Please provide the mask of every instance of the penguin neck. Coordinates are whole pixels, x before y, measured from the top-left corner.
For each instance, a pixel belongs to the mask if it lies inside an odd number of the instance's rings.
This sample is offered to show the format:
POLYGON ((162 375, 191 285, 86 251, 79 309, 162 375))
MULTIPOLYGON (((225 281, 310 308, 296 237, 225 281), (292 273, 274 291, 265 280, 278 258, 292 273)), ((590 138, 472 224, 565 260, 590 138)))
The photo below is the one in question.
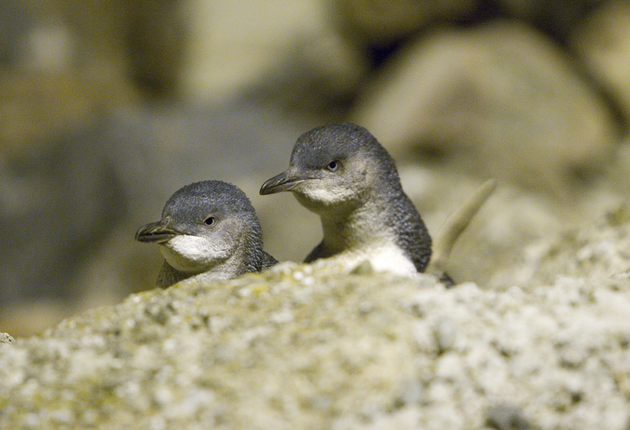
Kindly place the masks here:
POLYGON ((362 248, 392 241, 392 224, 387 222, 389 216, 388 203, 378 199, 370 199, 357 205, 348 205, 335 211, 320 214, 324 238, 322 244, 328 253, 335 254, 349 250, 362 248))
POLYGON ((241 237, 240 243, 238 248, 232 257, 233 259, 231 265, 238 269, 234 271, 234 277, 250 272, 258 272, 262 269, 263 252, 262 248, 263 246, 260 231, 246 231, 241 237))
POLYGON ((243 264, 236 254, 226 260, 216 265, 209 268, 197 271, 182 271, 174 268, 165 260, 162 268, 158 276, 157 285, 162 288, 166 288, 180 281, 194 277, 198 281, 222 281, 232 279, 248 271, 248 264, 243 264))
POLYGON ((232 254, 227 259, 203 272, 204 278, 216 280, 229 280, 248 272, 260 271, 257 257, 262 249, 262 244, 260 240, 256 240, 255 236, 245 232, 240 236, 238 245, 232 254))

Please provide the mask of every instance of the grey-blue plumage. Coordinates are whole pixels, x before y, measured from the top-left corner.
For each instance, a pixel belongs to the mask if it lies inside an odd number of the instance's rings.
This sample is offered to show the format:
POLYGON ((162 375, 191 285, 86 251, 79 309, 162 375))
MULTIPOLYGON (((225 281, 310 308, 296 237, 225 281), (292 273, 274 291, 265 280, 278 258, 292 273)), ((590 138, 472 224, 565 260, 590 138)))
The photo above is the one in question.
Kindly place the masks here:
POLYGON ((262 233, 255 211, 245 193, 236 186, 220 181, 203 181, 184 186, 173 194, 166 203, 162 212, 161 220, 141 227, 137 232, 135 238, 139 241, 159 244, 165 260, 157 281, 158 286, 165 288, 177 282, 197 275, 204 280, 227 280, 248 272, 258 272, 277 263, 277 260, 263 250, 262 233))
POLYGON ((394 160, 381 144, 365 128, 349 123, 344 123, 315 128, 299 137, 292 151, 289 168, 284 172, 266 181, 260 191, 262 195, 291 190, 299 202, 308 209, 320 215, 324 234, 323 240, 306 258, 306 262, 335 256, 354 261, 369 260, 375 268, 407 273, 424 272, 431 256, 431 238, 421 217, 413 204, 403 190, 394 160))

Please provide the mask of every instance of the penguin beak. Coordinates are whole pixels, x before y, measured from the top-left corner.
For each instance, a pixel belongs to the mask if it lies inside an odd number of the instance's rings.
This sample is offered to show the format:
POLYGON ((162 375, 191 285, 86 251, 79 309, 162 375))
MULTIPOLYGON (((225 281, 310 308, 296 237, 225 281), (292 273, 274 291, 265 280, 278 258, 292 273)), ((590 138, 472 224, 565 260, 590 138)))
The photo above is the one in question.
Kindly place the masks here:
POLYGON ((147 224, 143 226, 136 232, 135 239, 140 242, 164 244, 174 237, 182 233, 172 228, 168 219, 147 224))
POLYGON ((292 176, 288 170, 284 172, 279 174, 266 181, 262 186, 260 190, 260 195, 265 195, 277 193, 285 191, 292 191, 295 187, 309 179, 307 178, 292 176))

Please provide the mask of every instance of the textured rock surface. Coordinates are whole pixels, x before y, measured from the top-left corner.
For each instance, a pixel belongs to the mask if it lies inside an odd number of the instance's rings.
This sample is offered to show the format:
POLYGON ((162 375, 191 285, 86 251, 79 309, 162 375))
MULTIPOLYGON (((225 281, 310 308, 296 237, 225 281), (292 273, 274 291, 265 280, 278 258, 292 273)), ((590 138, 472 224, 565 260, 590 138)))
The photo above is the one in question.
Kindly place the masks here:
POLYGON ((0 333, 0 345, 5 344, 10 344, 15 342, 14 338, 6 333, 0 333))
POLYGON ((504 285, 508 282, 529 286, 531 288, 552 284, 558 277, 578 278, 588 282, 623 284, 630 271, 630 247, 628 223, 630 219, 630 211, 626 203, 614 207, 606 213, 604 221, 585 228, 573 227, 554 234, 549 238, 536 241, 526 247, 520 260, 513 267, 499 271, 490 284, 496 286, 504 285))
POLYGON ((595 228, 588 226, 573 235, 580 239, 553 238, 548 245, 559 252, 529 254, 524 265, 542 270, 540 276, 530 283, 500 282, 492 289, 466 282, 448 290, 427 275, 409 279, 374 273, 366 266, 347 273, 337 266, 283 264, 266 273, 246 276, 229 282, 204 285, 190 283, 134 295, 118 306, 98 309, 66 321, 41 336, 21 340, 0 349, 0 428, 79 428, 86 427, 133 428, 364 429, 472 429, 511 423, 519 428, 562 429, 589 428, 625 430, 630 423, 630 322, 627 315, 630 308, 630 256, 626 243, 630 228, 628 211, 621 206, 595 228))

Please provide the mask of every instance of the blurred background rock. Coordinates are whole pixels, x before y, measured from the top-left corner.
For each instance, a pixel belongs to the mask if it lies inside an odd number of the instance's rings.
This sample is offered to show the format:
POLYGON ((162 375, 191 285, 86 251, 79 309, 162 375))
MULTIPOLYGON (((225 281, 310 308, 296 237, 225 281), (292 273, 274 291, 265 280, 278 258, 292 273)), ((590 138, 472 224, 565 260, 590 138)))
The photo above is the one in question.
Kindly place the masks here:
POLYGON ((258 197, 261 182, 285 169, 294 140, 309 128, 326 123, 350 120, 367 127, 397 157, 404 185, 433 232, 467 195, 487 177, 498 177, 502 185, 456 246, 449 271, 456 279, 486 282, 497 270, 519 259, 523 246, 568 224, 600 216, 629 195, 630 155, 625 140, 630 111, 630 4, 626 1, 451 0, 447 1, 321 0, 280 1, 176 0, 36 1, 4 0, 0 9, 0 330, 19 336, 31 334, 85 308, 115 303, 131 292, 152 289, 161 260, 157 248, 134 242, 135 229, 158 218, 164 201, 179 187, 197 180, 218 179, 234 182, 250 196, 261 218, 267 249, 280 260, 300 261, 320 239, 319 219, 298 205, 290 195, 258 197))

